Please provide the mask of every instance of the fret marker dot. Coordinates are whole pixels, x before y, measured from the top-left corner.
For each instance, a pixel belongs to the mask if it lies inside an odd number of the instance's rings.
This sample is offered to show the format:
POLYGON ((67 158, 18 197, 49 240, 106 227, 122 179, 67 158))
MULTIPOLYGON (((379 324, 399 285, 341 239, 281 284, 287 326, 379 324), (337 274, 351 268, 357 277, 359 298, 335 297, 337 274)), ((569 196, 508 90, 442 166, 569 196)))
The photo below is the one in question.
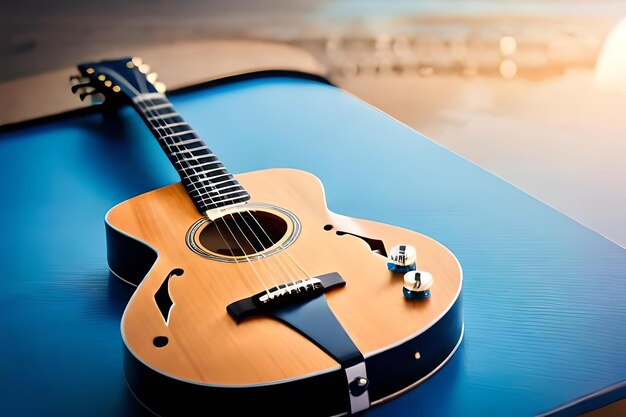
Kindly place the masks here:
POLYGON ((86 71, 87 74, 92 74, 96 71, 92 68, 87 68, 86 71))
POLYGON ((110 87, 112 86, 112 82, 109 80, 105 81, 104 83, 106 87, 110 87))
POLYGON ((122 91, 121 90, 121 89, 118 85, 114 85, 116 86, 113 86, 112 90, 117 93, 118 92, 122 91))
POLYGON ((98 76, 98 80, 103 81, 105 81, 106 78, 105 75, 102 74, 98 76))

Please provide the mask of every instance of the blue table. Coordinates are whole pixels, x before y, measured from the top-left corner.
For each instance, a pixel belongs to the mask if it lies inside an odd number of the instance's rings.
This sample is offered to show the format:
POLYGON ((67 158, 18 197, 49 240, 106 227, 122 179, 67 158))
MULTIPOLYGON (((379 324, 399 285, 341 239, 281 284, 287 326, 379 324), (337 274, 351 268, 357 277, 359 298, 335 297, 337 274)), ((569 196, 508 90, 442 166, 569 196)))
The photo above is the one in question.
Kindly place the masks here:
MULTIPOLYGON (((329 209, 342 214, 376 220, 413 229, 439 240, 456 254, 464 270, 465 340, 451 361, 431 379, 401 397, 367 412, 371 416, 530 416, 624 379, 626 372, 626 251, 613 243, 335 87, 307 79, 282 76, 244 80, 202 88, 170 97, 175 105, 233 172, 279 167, 294 167, 315 173, 325 185, 329 209), (398 192, 391 184, 404 176, 413 184, 411 191, 398 192)), ((0 207, 0 304, 3 308, 0 324, 2 366, 0 373, 0 416, 62 415, 67 416, 147 415, 126 388, 122 371, 122 345, 119 328, 121 315, 133 289, 109 275, 106 262, 103 216, 111 206, 144 192, 179 180, 148 130, 129 107, 115 114, 96 113, 70 117, 0 134, 0 178, 3 197, 0 207)))

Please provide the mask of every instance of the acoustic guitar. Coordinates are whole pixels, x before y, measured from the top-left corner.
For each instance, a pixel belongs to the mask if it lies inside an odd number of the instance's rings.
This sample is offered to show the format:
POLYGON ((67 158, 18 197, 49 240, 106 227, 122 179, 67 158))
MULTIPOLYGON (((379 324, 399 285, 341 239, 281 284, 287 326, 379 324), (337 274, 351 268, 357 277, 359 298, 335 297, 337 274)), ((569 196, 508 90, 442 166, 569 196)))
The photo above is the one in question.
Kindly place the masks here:
MULTIPOLYGON (((155 76, 138 58, 79 64, 80 75, 71 89, 83 97, 100 94, 107 104, 130 103, 154 135, 182 181, 141 195, 112 207, 105 219, 109 268, 114 275, 137 287, 122 316, 121 331, 125 349, 124 373, 131 391, 146 408, 159 415, 205 415, 218 408, 236 415, 263 410, 273 415, 337 415, 358 413, 417 386, 449 361, 464 337, 461 302, 462 270, 454 255, 441 244, 420 233, 385 224, 336 214, 327 210, 322 183, 309 172, 279 168, 233 175, 175 110, 161 90, 155 76)), ((411 188, 401 180, 389 187, 411 188)))

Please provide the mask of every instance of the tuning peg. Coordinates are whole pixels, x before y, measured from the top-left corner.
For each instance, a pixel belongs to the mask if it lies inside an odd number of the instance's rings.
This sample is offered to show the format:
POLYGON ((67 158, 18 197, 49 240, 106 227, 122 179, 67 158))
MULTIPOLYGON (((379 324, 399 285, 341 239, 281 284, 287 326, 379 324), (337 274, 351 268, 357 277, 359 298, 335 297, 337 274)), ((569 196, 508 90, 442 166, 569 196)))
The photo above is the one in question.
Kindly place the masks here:
POLYGON ((78 75, 71 75, 69 78, 70 81, 76 81, 80 82, 84 79, 83 78, 82 76, 77 74, 78 75))
POLYGON ((164 94, 166 90, 166 87, 164 83, 158 81, 153 84, 158 93, 164 94))
POLYGON ((88 82, 87 83, 83 83, 75 84, 71 86, 71 90, 74 94, 79 90, 90 87, 92 87, 92 84, 88 82))
POLYGON ((158 73, 154 72, 148 73, 146 77, 149 82, 153 84, 155 83, 158 77, 158 73))
POLYGON ((98 91, 94 89, 93 90, 80 93, 79 96, 80 100, 83 101, 84 101, 87 96, 98 94, 98 91))
POLYGON ((146 64, 142 64, 137 66, 140 72, 141 72, 144 74, 146 74, 150 72, 150 66, 146 64))

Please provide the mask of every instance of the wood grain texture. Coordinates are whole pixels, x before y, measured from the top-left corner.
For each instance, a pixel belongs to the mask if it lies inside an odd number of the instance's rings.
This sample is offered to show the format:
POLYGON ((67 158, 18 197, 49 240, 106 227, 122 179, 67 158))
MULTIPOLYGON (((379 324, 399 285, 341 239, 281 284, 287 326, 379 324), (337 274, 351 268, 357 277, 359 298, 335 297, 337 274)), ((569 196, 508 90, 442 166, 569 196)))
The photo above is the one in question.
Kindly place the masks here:
POLYGON ((286 250, 268 258, 253 261, 253 265, 217 262, 200 257, 189 250, 184 242, 187 230, 200 217, 181 185, 176 184, 147 193, 114 207, 106 217, 109 224, 149 244, 159 252, 159 258, 152 270, 137 289, 124 314, 122 328, 124 341, 134 354, 155 369, 181 379, 211 384, 244 385, 283 380, 336 368, 338 364, 301 335, 276 321, 265 318, 255 318, 238 325, 226 314, 225 305, 264 290, 257 274, 269 285, 334 272, 340 273, 347 283, 345 288, 327 293, 329 305, 361 352, 367 356, 425 330, 444 314, 456 299, 461 287, 462 272, 454 256, 438 242, 418 233, 384 224, 341 216, 327 211, 322 185, 317 178, 301 170, 273 169, 238 175, 238 179, 251 194, 253 202, 270 203, 286 209, 297 215, 302 225, 300 237, 286 250), (410 302, 402 296, 402 275, 389 273, 385 258, 372 252, 363 240, 349 235, 337 236, 336 229, 383 240, 388 250, 393 244, 406 243, 415 246, 418 254, 417 268, 431 272, 435 280, 431 298, 423 302, 410 302), (175 303, 167 326, 156 305, 153 295, 173 268, 184 268, 185 274, 170 280, 170 294, 175 303), (170 343, 164 348, 154 348, 152 341, 155 336, 168 336, 170 343), (325 224, 333 224, 334 230, 324 231, 325 224))

